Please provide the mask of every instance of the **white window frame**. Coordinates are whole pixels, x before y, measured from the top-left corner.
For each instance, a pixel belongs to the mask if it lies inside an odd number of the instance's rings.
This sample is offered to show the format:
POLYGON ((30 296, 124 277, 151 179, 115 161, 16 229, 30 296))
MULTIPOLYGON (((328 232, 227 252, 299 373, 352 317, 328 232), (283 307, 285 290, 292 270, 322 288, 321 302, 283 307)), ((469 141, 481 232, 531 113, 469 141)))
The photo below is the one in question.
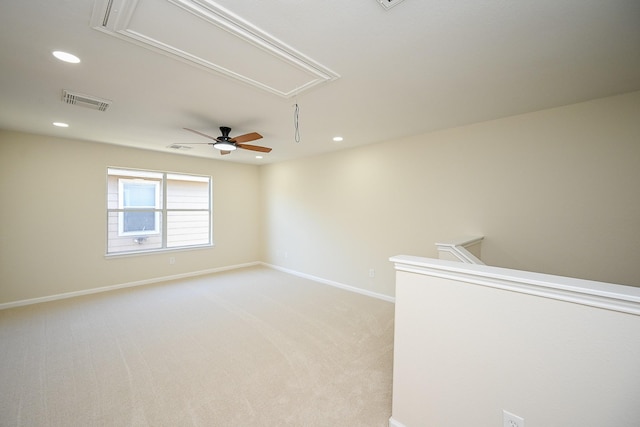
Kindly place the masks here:
POLYGON ((176 172, 169 172, 118 167, 107 167, 107 182, 107 230, 105 256, 112 257, 136 255, 142 255, 147 253, 196 249, 214 246, 213 237, 213 180, 211 176, 176 172), (152 180, 157 179, 157 187, 156 200, 157 208, 143 208, 139 211, 152 211, 156 212, 155 225, 159 229, 156 233, 150 232, 124 232, 122 223, 124 210, 122 198, 122 185, 119 180, 129 180, 133 181, 137 179, 152 180), (168 246, 168 217, 170 212, 207 212, 209 217, 208 230, 208 242, 189 245, 175 246, 168 246), (193 208, 169 209, 167 197, 167 182, 171 179, 177 179, 185 181, 204 182, 208 183, 208 208, 193 208), (161 247, 148 249, 143 248, 126 251, 109 251, 110 242, 109 231, 109 215, 118 212, 118 237, 132 237, 136 243, 145 242, 147 236, 160 236, 162 242, 161 247), (110 175, 118 177, 118 208, 109 208, 109 195, 108 184, 110 175), (135 237, 140 236, 140 242, 135 237))
POLYGON ((159 227, 160 221, 160 214, 159 209, 161 209, 160 202, 160 181, 151 181, 147 179, 125 178, 118 178, 119 209, 135 210, 137 212, 154 212, 154 229, 150 230, 132 231, 125 231, 124 228, 125 223, 124 218, 125 212, 119 212, 119 219, 118 223, 119 227, 118 234, 120 236, 136 236, 155 235, 160 233, 161 231, 159 227), (124 206, 124 188, 127 183, 139 183, 143 182, 147 185, 154 185, 155 206, 138 206, 133 208, 129 206, 124 206))

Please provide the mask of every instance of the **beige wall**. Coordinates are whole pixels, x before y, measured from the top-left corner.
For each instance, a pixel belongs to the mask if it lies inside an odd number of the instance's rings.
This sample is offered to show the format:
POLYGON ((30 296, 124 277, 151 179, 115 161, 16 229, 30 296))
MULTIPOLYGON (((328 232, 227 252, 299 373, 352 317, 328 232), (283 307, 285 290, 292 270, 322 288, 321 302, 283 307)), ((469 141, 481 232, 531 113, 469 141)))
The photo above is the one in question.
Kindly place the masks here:
POLYGON ((0 131, 0 192, 2 199, 0 210, 0 303, 11 302, 177 275, 260 260, 259 186, 257 166, 234 164, 226 162, 126 148, 118 146, 0 131), (108 166, 161 170, 213 176, 214 225, 213 230, 215 247, 210 248, 155 254, 110 258, 105 258, 106 238, 106 172, 108 166), (169 264, 169 256, 175 257, 175 264, 169 264))
POLYGON ((490 265, 632 285, 640 285, 640 131, 640 92, 629 94, 298 160, 260 167, 84 142, 2 131, 0 135, 0 303, 121 284, 261 260, 296 271, 380 294, 394 295, 394 276, 389 257, 400 253, 436 257, 435 242, 462 235, 484 235, 481 258, 490 265), (214 188, 214 248, 174 253, 176 264, 170 266, 168 253, 110 259, 105 259, 105 178, 107 166, 141 168, 212 175, 214 188), (375 269, 375 278, 369 278, 369 269, 375 269))
POLYGON ((452 237, 483 235, 482 259, 490 265, 631 285, 640 286, 640 93, 629 94, 417 136, 300 160, 261 167, 264 202, 265 262, 352 286, 389 295, 394 295, 394 274, 388 257, 399 254, 436 257, 435 243, 452 237), (368 276, 370 268, 375 269, 375 279, 368 276))

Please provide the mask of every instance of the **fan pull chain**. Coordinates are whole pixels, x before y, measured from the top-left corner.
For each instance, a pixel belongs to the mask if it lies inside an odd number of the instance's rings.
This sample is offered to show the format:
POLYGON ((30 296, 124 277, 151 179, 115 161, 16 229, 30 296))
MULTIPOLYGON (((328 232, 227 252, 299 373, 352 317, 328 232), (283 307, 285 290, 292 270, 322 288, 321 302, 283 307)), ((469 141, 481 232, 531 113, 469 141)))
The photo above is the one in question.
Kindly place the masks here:
POLYGON ((299 106, 297 102, 294 106, 295 107, 294 112, 294 138, 296 143, 299 143, 300 141, 299 119, 299 106))

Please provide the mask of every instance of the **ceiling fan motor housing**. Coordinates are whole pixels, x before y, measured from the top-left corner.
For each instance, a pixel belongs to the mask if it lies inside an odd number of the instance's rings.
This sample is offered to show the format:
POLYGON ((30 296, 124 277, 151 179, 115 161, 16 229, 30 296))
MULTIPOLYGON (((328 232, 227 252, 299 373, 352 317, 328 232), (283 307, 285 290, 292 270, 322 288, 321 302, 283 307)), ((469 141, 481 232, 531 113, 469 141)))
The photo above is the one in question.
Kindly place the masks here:
POLYGON ((222 135, 220 137, 216 138, 218 142, 214 143, 213 147, 224 152, 234 151, 237 147, 236 143, 229 141, 232 139, 228 136, 232 128, 221 126, 220 129, 222 135))
POLYGON ((226 127, 222 126, 224 127, 220 127, 220 129, 222 136, 221 136, 216 139, 220 140, 227 141, 230 139, 229 134, 231 130, 231 128, 230 127, 226 127))

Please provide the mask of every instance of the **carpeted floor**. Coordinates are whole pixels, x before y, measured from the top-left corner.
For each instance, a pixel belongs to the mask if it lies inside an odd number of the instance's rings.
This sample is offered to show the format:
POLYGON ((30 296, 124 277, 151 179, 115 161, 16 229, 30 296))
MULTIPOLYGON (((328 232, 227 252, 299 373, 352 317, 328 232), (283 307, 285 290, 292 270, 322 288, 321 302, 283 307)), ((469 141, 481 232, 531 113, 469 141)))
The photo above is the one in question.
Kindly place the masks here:
POLYGON ((394 304, 260 267, 254 267, 191 279, 121 290, 0 311, 0 426, 222 426, 237 427, 262 426, 387 426, 391 411, 394 304))

